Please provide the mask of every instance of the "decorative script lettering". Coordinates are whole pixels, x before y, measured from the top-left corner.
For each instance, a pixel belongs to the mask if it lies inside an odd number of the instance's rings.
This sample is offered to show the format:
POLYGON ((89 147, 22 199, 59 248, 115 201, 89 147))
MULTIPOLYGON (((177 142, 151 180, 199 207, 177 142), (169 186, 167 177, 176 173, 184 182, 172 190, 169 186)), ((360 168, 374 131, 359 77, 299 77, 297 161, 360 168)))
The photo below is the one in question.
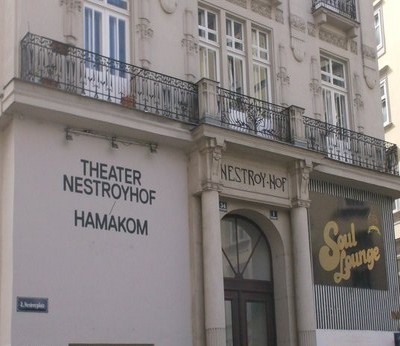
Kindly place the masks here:
POLYGON ((257 171, 250 169, 227 164, 223 164, 221 167, 221 179, 226 181, 238 183, 250 186, 255 186, 263 188, 267 188, 271 190, 280 190, 285 193, 286 187, 287 177, 280 177, 273 174, 268 173, 261 171, 257 171))
MULTIPOLYGON (((333 221, 329 221, 324 227, 323 236, 325 245, 322 246, 319 251, 319 263, 324 270, 329 272, 334 271, 333 278, 335 283, 339 284, 343 280, 349 280, 353 269, 365 265, 371 271, 374 267, 375 263, 381 258, 379 247, 375 246, 370 248, 361 249, 348 254, 348 250, 353 249, 357 246, 356 231, 354 223, 351 223, 349 232, 344 234, 339 234, 339 227, 337 223, 333 221)), ((380 233, 379 229, 375 226, 370 226, 368 232, 376 231, 379 235, 380 233)))

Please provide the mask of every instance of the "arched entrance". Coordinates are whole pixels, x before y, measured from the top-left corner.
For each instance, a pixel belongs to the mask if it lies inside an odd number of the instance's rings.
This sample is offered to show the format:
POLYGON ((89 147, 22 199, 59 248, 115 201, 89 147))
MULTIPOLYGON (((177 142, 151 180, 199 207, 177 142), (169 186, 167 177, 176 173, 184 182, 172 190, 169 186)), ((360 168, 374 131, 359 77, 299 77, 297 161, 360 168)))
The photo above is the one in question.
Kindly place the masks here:
POLYGON ((227 346, 275 346, 276 342, 272 265, 270 247, 263 233, 257 225, 246 218, 236 215, 228 215, 222 219, 221 224, 224 280, 225 300, 226 332, 227 346))

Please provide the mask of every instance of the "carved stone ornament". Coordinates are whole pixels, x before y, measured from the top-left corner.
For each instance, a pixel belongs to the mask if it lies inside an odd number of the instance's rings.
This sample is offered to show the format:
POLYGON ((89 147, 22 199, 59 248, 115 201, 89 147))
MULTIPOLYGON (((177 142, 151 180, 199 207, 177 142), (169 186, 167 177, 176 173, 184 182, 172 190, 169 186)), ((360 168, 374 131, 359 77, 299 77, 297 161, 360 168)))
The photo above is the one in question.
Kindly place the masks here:
POLYGON ((227 0, 230 2, 241 7, 246 8, 247 8, 247 1, 245 0, 227 0))
POLYGON ((351 40, 349 41, 350 45, 350 51, 355 54, 358 54, 358 45, 356 41, 355 40, 351 40))
POLYGON ((284 20, 283 11, 280 9, 276 8, 275 13, 275 18, 276 22, 283 24, 284 24, 284 20))
POLYGON ((291 40, 291 46, 294 58, 297 60, 295 61, 301 62, 303 61, 305 54, 304 45, 304 41, 301 40, 294 37, 292 37, 291 40))
POLYGON ((196 40, 192 36, 186 35, 186 37, 182 39, 181 43, 182 47, 185 47, 188 54, 193 54, 198 52, 198 44, 196 40))
POLYGON ((306 24, 303 18, 300 17, 296 15, 292 14, 290 17, 290 24, 292 28, 301 32, 305 33, 306 29, 306 24))
POLYGON ((149 39, 153 37, 153 31, 150 27, 150 23, 147 21, 143 20, 143 22, 139 24, 137 24, 136 28, 138 33, 139 33, 141 38, 144 39, 149 39))
POLYGON ((372 89, 376 86, 378 78, 378 75, 376 70, 367 66, 364 66, 364 78, 368 87, 371 89, 372 89))
POLYGON ((317 29, 315 24, 313 23, 308 22, 307 24, 307 28, 308 34, 309 35, 313 37, 316 37, 317 35, 317 29))
POLYGON ((322 28, 320 28, 319 33, 319 37, 320 39, 336 46, 345 50, 347 50, 347 43, 348 41, 346 37, 322 28))
POLYGON ((170 14, 174 13, 178 5, 177 0, 160 0, 160 3, 162 8, 166 13, 170 14))
POLYGON ((271 6, 269 5, 264 1, 256 0, 252 0, 251 5, 251 7, 252 11, 260 14, 268 18, 271 18, 271 6))
POLYGON ((61 6, 65 5, 68 10, 76 10, 80 12, 82 8, 82 0, 60 0, 60 6, 61 6))
POLYGON ((366 45, 362 45, 362 51, 364 58, 371 59, 371 60, 375 60, 377 56, 376 52, 376 48, 374 47, 370 47, 366 45))

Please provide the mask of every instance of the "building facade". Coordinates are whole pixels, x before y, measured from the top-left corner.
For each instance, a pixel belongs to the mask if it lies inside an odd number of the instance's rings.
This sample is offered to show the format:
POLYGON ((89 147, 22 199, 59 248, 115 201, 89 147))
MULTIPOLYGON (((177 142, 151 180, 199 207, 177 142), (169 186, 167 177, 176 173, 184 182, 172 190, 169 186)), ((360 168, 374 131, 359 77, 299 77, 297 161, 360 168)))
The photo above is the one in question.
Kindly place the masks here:
MULTIPOLYGON (((399 121, 397 115, 400 104, 395 96, 397 92, 400 80, 399 74, 396 72, 397 62, 399 54, 398 49, 398 38, 396 34, 396 19, 392 11, 396 11, 398 7, 397 3, 393 1, 376 1, 374 4, 374 19, 377 42, 377 48, 380 76, 380 81, 381 99, 383 122, 385 133, 385 137, 398 145, 399 121)), ((396 241, 397 253, 400 254, 400 200, 396 200, 394 204, 395 233, 396 241)), ((398 266, 400 263, 400 259, 398 256, 398 266)))
POLYGON ((248 0, 181 1, 167 0, 68 0, 52 1, 0 0, 1 157, 0 162, 0 346, 109 345, 217 346, 276 345, 393 345, 400 310, 392 204, 400 196, 396 145, 384 141, 379 98, 379 75, 375 45, 374 5, 360 1, 304 0, 300 1, 248 0))

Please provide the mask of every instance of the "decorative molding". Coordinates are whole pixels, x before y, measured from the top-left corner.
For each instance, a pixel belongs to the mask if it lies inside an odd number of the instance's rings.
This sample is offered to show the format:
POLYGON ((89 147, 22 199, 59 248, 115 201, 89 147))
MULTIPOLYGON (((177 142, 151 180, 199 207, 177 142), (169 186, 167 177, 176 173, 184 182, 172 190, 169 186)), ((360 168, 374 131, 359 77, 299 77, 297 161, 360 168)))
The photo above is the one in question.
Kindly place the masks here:
POLYGON ((321 27, 319 31, 319 38, 324 41, 334 45, 345 50, 347 50, 347 44, 348 40, 345 36, 332 32, 321 27))
POLYGON ((350 47, 350 51, 355 54, 358 54, 358 45, 357 41, 353 40, 350 40, 349 43, 350 47))
POLYGON ((241 7, 246 8, 247 8, 247 0, 227 0, 230 2, 241 7))
POLYGON ((372 60, 376 60, 377 56, 376 49, 375 47, 371 47, 363 44, 362 47, 362 51, 363 57, 372 60))
POLYGON ((222 154, 226 147, 224 140, 220 143, 219 139, 213 138, 202 138, 200 144, 200 152, 202 157, 201 164, 202 177, 202 181, 201 185, 203 190, 211 190, 209 189, 220 191, 222 187, 220 174, 221 166, 222 154))
POLYGON ((292 189, 291 194, 292 196, 291 201, 292 207, 304 207, 308 208, 310 206, 309 193, 309 189, 310 173, 312 170, 312 163, 304 160, 298 160, 290 170, 291 179, 292 183, 292 189))
POLYGON ((354 102, 353 100, 354 104, 354 105, 357 111, 359 112, 363 110, 364 109, 364 105, 361 95, 357 94, 356 96, 355 94, 354 102))
POLYGON ((271 19, 272 17, 272 10, 271 6, 264 1, 258 0, 252 0, 251 3, 251 10, 264 16, 271 19))
POLYGON ((178 5, 177 0, 160 0, 160 3, 162 8, 167 14, 171 14, 174 13, 178 5))
POLYGON ((292 28, 301 32, 304 33, 306 32, 306 23, 304 19, 296 15, 292 14, 290 16, 290 22, 291 28, 292 28))
POLYGON ((79 12, 81 11, 82 7, 82 0, 60 0, 60 6, 61 6, 65 5, 68 10, 72 10, 72 11, 76 10, 79 12))
POLYGON ((186 48, 186 53, 189 54, 193 54, 198 52, 198 43, 194 37, 190 35, 185 35, 186 37, 182 39, 181 44, 181 46, 186 48))
POLYGON ((301 62, 303 61, 305 54, 304 45, 304 41, 298 38, 292 36, 291 39, 291 46, 294 58, 297 60, 295 61, 301 62))
POLYGON ((275 18, 276 22, 283 24, 284 24, 284 20, 283 11, 280 9, 276 8, 275 13, 275 18))
POLYGON ((321 88, 321 84, 318 79, 313 79, 309 84, 310 90, 313 94, 313 95, 317 96, 321 95, 322 87, 321 88))
POLYGON ((313 36, 311 37, 316 37, 317 35, 317 28, 315 24, 313 23, 308 22, 307 25, 307 29, 308 35, 313 36))
POLYGON ((371 89, 372 89, 376 86, 378 78, 378 74, 376 70, 372 68, 365 65, 364 66, 363 70, 364 74, 364 78, 368 87, 371 89))
POLYGON ((139 34, 141 39, 149 39, 153 37, 153 30, 150 26, 150 22, 147 20, 143 20, 142 18, 142 23, 136 25, 136 29, 139 34))

